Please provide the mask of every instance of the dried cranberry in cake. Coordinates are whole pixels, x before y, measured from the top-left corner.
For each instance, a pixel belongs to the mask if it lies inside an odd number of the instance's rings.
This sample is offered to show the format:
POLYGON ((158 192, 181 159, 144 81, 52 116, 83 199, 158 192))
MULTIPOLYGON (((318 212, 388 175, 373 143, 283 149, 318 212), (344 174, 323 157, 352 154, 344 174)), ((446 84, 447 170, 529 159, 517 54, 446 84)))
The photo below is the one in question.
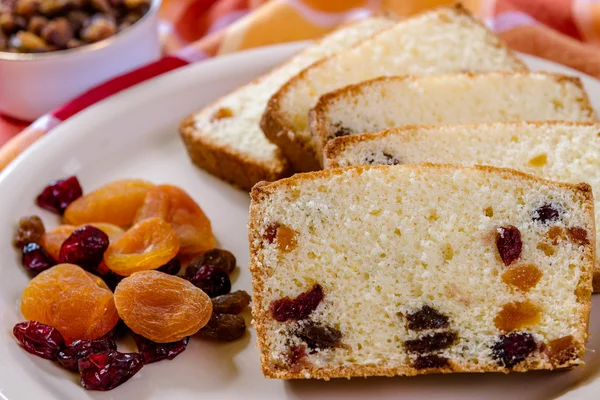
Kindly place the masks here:
POLYGON ((83 358, 87 357, 91 354, 108 353, 117 349, 116 344, 112 338, 112 335, 108 334, 98 339, 92 340, 77 340, 75 341, 58 353, 57 359, 60 365, 67 369, 77 372, 78 370, 78 361, 83 358))
POLYGON ((270 312, 274 319, 280 322, 285 322, 289 320, 301 320, 306 318, 318 307, 324 296, 323 288, 319 284, 315 284, 309 291, 302 293, 294 299, 287 297, 274 301, 270 307, 270 312))
POLYGON ((294 345, 289 347, 288 351, 285 355, 287 363, 290 365, 296 365, 301 361, 306 358, 307 354, 306 353, 306 346, 302 345, 294 345))
POLYGON ((175 257, 166 264, 158 268, 157 270, 161 272, 166 273, 170 275, 177 275, 181 269, 181 262, 179 258, 175 257))
POLYGON ((513 332, 509 334, 500 336, 497 342, 491 347, 493 358, 497 360, 499 365, 507 368, 511 368, 524 360, 537 349, 537 344, 531 333, 521 332, 513 332))
POLYGON ((65 263, 76 264, 87 270, 95 272, 109 272, 107 271, 97 271, 97 268, 103 260, 103 256, 109 245, 109 239, 106 233, 99 229, 91 225, 87 225, 75 230, 62 244, 59 255, 59 263, 65 263))
POLYGON ((520 257, 522 249, 521 235, 519 229, 511 225, 498 227, 497 229, 496 236, 496 242, 497 248, 504 264, 507 266, 509 265, 520 257))
POLYGON ((188 269, 189 274, 186 273, 186 277, 192 284, 201 289, 210 297, 213 297, 229 293, 231 289, 231 283, 228 275, 224 270, 219 267, 208 265, 204 265, 199 267, 197 271, 195 271, 188 269))
POLYGON ((189 337, 186 337, 178 341, 169 343, 157 343, 149 340, 140 335, 134 333, 133 337, 138 349, 138 352, 143 356, 145 364, 156 362, 165 359, 171 360, 184 351, 189 341, 189 337))
POLYGON ((50 326, 34 321, 29 321, 16 324, 13 329, 13 334, 17 340, 26 351, 33 354, 46 359, 52 360, 56 359, 57 355, 64 345, 64 339, 58 330, 50 326))
POLYGON ((417 357, 413 364, 414 368, 419 370, 423 369, 440 368, 445 368, 449 366, 449 361, 447 358, 443 357, 433 354, 429 355, 421 355, 417 357))
POLYGON ((569 240, 576 244, 581 246, 590 244, 589 243, 589 241, 587 237, 587 232, 584 228, 578 227, 570 227, 566 229, 569 240))
POLYGON ((37 216, 30 216, 19 219, 18 227, 13 238, 13 244, 16 248, 21 249, 26 245, 30 243, 34 243, 39 244, 45 231, 44 225, 41 219, 37 216))
POLYGON ((38 196, 36 200, 37 205, 41 207, 60 214, 63 214, 65 210, 73 201, 82 196, 82 189, 76 177, 73 176, 68 178, 51 182, 38 196))
POLYGON ((548 343, 548 347, 546 351, 553 365, 558 366, 563 364, 577 357, 576 346, 572 335, 568 335, 551 341, 548 343))
POLYGON ((328 349, 337 347, 341 343, 342 334, 338 329, 325 325, 311 321, 307 321, 301 324, 294 332, 294 335, 304 341, 309 349, 313 352, 316 350, 328 349))
POLYGON ((265 240, 268 244, 272 244, 274 242, 277 235, 277 230, 279 226, 279 223, 273 223, 271 224, 270 224, 266 227, 265 232, 263 236, 265 240))
POLYGON ((407 317, 408 325, 408 329, 418 331, 429 329, 446 328, 449 324, 449 318, 432 307, 428 305, 424 305, 421 309, 413 313, 409 313, 407 317))
POLYGON ((121 353, 117 351, 113 351, 108 353, 92 354, 78 361, 78 368, 81 374, 81 383, 84 388, 91 390, 107 391, 115 388, 128 380, 138 372, 143 367, 144 363, 143 356, 136 353, 121 353))
POLYGON ((508 332, 517 330, 528 327, 532 327, 538 324, 541 318, 541 310, 537 305, 529 300, 517 301, 505 304, 495 317, 494 322, 495 326, 502 331, 508 332))
POLYGON ((36 275, 41 272, 48 269, 56 264, 52 257, 47 253, 45 249, 38 244, 34 243, 30 243, 23 247, 22 254, 22 265, 30 272, 36 275))
POLYGON ((239 315, 213 313, 208 323, 195 335, 204 339, 208 339, 220 341, 232 341, 242 337, 246 330, 245 320, 239 315))
POLYGON ((456 332, 437 332, 412 340, 405 341, 405 347, 407 351, 415 353, 426 353, 447 348, 453 345, 458 338, 456 332))
POLYGON ((533 220, 546 224, 556 221, 560 218, 560 212, 558 208, 554 205, 550 203, 546 203, 535 210, 533 214, 533 220))
POLYGON ((209 265, 216 266, 221 268, 229 274, 233 272, 236 267, 236 258, 231 252, 224 250, 216 248, 209 250, 193 260, 188 268, 198 268, 203 265, 209 265))
POLYGON ((240 290, 227 294, 218 296, 211 299, 213 307, 213 313, 238 314, 246 308, 249 304, 251 300, 250 296, 247 292, 242 290, 240 290))
POLYGON ((516 265, 506 270, 502 275, 502 280, 508 285, 516 288, 524 292, 526 292, 535 287, 543 275, 540 269, 535 264, 525 264, 523 265, 516 265))

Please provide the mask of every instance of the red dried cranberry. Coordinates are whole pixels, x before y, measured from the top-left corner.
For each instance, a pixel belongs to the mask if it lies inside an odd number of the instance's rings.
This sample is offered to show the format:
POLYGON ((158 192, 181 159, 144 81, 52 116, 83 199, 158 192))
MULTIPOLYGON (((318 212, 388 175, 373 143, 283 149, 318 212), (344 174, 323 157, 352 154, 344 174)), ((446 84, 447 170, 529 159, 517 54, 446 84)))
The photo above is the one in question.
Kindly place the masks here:
POLYGON ((522 249, 521 235, 519 229, 511 225, 504 227, 504 226, 497 228, 496 239, 496 244, 501 258, 504 264, 507 266, 509 265, 520 257, 522 249))
POLYGON ((34 243, 30 243, 23 247, 22 254, 22 265, 30 272, 36 275, 45 270, 48 269, 56 264, 53 258, 49 255, 45 249, 38 244, 34 243))
POLYGON ((173 275, 177 275, 179 272, 181 268, 181 262, 179 258, 175 257, 166 264, 157 269, 159 271, 168 274, 173 275))
POLYGON ((302 320, 308 317, 318 306, 324 297, 324 293, 321 285, 315 284, 310 290, 301 294, 294 299, 287 297, 274 301, 270 307, 270 312, 274 319, 280 322, 284 322, 290 320, 302 320))
POLYGON ((98 339, 92 340, 78 340, 72 343, 61 351, 59 353, 57 357, 58 362, 65 368, 77 372, 78 370, 78 360, 86 357, 92 354, 108 353, 117 349, 117 347, 111 335, 106 335, 98 339))
POLYGON ((537 343, 531 334, 524 332, 512 332, 511 334, 500 336, 498 341, 491 347, 493 357, 497 360, 499 365, 510 368, 524 360, 537 348, 537 343))
POLYGON ((418 331, 429 329, 446 328, 449 324, 449 318, 435 309, 428 305, 424 305, 420 310, 413 313, 408 314, 407 318, 408 324, 408 329, 418 331))
POLYGON ((82 196, 82 189, 77 178, 73 176, 70 177, 62 180, 57 180, 50 183, 38 196, 36 202, 38 206, 60 214, 62 215, 70 203, 82 196))
POLYGON ((533 220, 546 224, 546 223, 558 220, 560 216, 559 210, 553 205, 549 203, 546 203, 538 208, 534 211, 533 220))
POLYGON ((293 333, 306 343, 308 348, 313 352, 317 350, 328 349, 337 347, 341 343, 342 334, 339 330, 332 327, 321 324, 315 323, 311 321, 308 321, 302 325, 293 333))
POLYGON ((409 340, 404 343, 407 351, 415 353, 425 353, 444 349, 451 346, 456 341, 457 337, 456 332, 437 332, 432 334, 426 335, 414 340, 409 340))
POLYGON ((229 274, 233 272, 236 267, 236 259, 234 255, 230 252, 225 250, 215 248, 208 251, 204 253, 195 259, 191 262, 188 268, 197 269, 201 266, 206 265, 216 266, 221 268, 229 274))
POLYGON ((99 272, 103 273, 105 271, 98 271, 97 268, 102 261, 104 253, 108 247, 109 243, 109 239, 106 233, 91 225, 87 225, 75 230, 62 244, 59 255, 59 263, 69 263, 78 265, 87 270, 94 272, 99 272))
POLYGON ((265 232, 263 236, 265 240, 266 240, 268 244, 272 244, 275 240, 277 235, 277 231, 279 227, 279 223, 272 223, 266 227, 265 232))
POLYGON ((190 276, 186 278, 193 284, 204 291, 208 296, 213 297, 229 293, 231 289, 231 283, 228 274, 220 267, 209 265, 202 265, 194 274, 191 270, 190 276))
POLYGON ((81 374, 81 383, 83 387, 89 390, 94 390, 105 391, 110 390, 120 385, 128 380, 138 372, 144 366, 144 360, 141 354, 135 353, 121 353, 117 351, 113 351, 108 353, 92 354, 78 361, 78 368, 81 374))
POLYGON ((288 352, 285 356, 289 365, 295 365, 307 356, 306 351, 306 347, 303 345, 295 345, 289 347, 288 352))
POLYGON ((64 346, 64 340, 59 331, 52 327, 35 321, 29 321, 16 324, 13 329, 13 334, 17 340, 25 350, 40 357, 51 360, 55 360, 58 354, 64 346))
POLYGON ((415 369, 421 369, 440 368, 444 368, 449 366, 449 359, 433 354, 431 355, 422 355, 417 357, 413 365, 415 369))
POLYGON ((142 336, 134 333, 133 337, 138 349, 138 351, 143 357, 146 364, 151 363, 165 359, 171 360, 184 351, 189 341, 189 337, 185 337, 185 338, 176 342, 168 343, 157 343, 145 338, 142 336))

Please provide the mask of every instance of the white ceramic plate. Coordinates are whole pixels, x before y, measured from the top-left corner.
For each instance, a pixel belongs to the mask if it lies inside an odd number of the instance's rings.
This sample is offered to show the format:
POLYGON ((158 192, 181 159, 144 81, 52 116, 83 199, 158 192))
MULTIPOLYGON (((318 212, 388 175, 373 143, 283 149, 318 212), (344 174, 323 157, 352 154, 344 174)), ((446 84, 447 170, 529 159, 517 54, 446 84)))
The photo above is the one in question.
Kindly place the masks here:
MULTIPOLYGON (((69 373, 52 363, 28 354, 18 346, 11 333, 13 325, 23 319, 19 311, 19 299, 28 279, 11 244, 14 224, 21 215, 41 214, 49 228, 59 223, 56 217, 35 207, 33 199, 49 180, 73 174, 78 176, 85 190, 118 178, 130 177, 148 179, 158 183, 170 183, 181 186, 195 198, 210 218, 221 246, 233 252, 242 268, 234 283, 234 288, 251 291, 249 271, 245 268, 249 260, 246 228, 249 199, 248 195, 193 167, 189 161, 177 133, 178 122, 186 115, 272 67, 303 47, 300 43, 259 49, 220 58, 184 68, 121 93, 86 110, 62 125, 30 149, 0 175, 0 398, 12 400, 127 399, 247 399, 363 399, 375 397, 379 399, 504 399, 595 398, 600 390, 600 354, 590 351, 586 357, 587 366, 570 372, 472 375, 466 374, 322 381, 282 381, 265 379, 261 373, 253 328, 242 340, 228 344, 208 343, 193 339, 186 351, 172 361, 164 361, 147 366, 126 384, 108 393, 87 392, 79 386, 76 374, 69 373)), ((568 73, 581 76, 596 108, 600 107, 600 82, 574 71, 539 59, 524 57, 531 69, 568 73)), ((588 346, 591 350, 600 348, 600 294, 595 299, 590 328, 593 335, 588 346)))

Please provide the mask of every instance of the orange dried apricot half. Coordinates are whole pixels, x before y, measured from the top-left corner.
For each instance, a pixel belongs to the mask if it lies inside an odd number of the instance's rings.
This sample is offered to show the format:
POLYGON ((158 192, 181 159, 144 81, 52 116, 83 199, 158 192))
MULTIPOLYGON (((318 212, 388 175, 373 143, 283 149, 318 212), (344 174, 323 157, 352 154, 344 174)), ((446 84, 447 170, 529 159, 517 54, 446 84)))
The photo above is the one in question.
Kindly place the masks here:
POLYGON ((120 227, 125 228, 131 225, 139 208, 143 203, 147 192, 154 186, 152 183, 142 180, 118 180, 110 183, 90 193, 79 198, 70 204, 65 211, 63 218, 65 223, 75 225, 80 225, 99 222, 112 224, 120 227))
POLYGON ((126 276, 138 271, 155 269, 160 267, 168 262, 177 255, 180 247, 178 238, 176 233, 169 224, 160 218, 152 218, 141 221, 126 232, 116 241, 110 244, 104 255, 104 261, 108 268, 119 275, 126 276))
POLYGON ((100 278, 73 264, 59 264, 39 274, 33 278, 23 292, 21 300, 21 311, 26 320, 34 320, 55 327, 63 336, 67 344, 79 339, 86 340, 96 339, 110 332, 118 321, 119 317, 115 306, 113 294, 100 278))
POLYGON ((212 303, 207 294, 184 279, 157 271, 141 271, 133 274, 120 282, 115 291, 115 303, 120 316, 128 327, 134 332, 155 342, 162 343, 174 342, 196 333, 208 322, 212 313, 212 303))
POLYGON ((197 254, 211 249, 215 247, 216 243, 212 230, 210 221, 199 206, 186 192, 179 188, 171 185, 159 185, 149 190, 142 206, 139 210, 136 216, 135 222, 154 217, 159 217, 170 223, 177 234, 180 241, 180 255, 186 255, 197 254))

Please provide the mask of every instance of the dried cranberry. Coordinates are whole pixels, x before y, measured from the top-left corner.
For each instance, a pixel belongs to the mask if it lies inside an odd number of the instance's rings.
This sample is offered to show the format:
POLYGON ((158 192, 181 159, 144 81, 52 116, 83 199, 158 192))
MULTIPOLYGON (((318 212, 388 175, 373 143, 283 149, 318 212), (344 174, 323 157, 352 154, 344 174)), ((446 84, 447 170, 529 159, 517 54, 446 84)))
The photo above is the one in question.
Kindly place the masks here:
POLYGON ((17 340, 25 350, 40 357, 51 360, 54 360, 64 345, 64 340, 59 331, 52 327, 35 321, 29 321, 16 324, 13 329, 13 334, 17 340))
POLYGON ((138 372, 144 366, 144 360, 141 354, 135 353, 121 353, 117 351, 113 351, 108 353, 92 354, 78 361, 78 368, 81 374, 81 383, 83 387, 89 390, 94 390, 105 391, 110 390, 120 385, 128 380, 138 372))
POLYGON ((53 258, 49 255, 45 249, 38 244, 34 243, 30 243, 23 247, 22 254, 22 264, 27 270, 36 275, 45 270, 48 269, 56 264, 53 258))
POLYGON ((426 335, 414 340, 409 340, 405 342, 406 351, 417 353, 425 353, 444 349, 451 346, 456 341, 457 337, 456 332, 437 332, 432 334, 426 335))
POLYGON ((58 362, 65 368, 74 371, 78 371, 78 360, 86 357, 92 354, 108 353, 117 349, 117 347, 111 335, 107 335, 98 339, 92 340, 79 340, 75 341, 61 351, 59 353, 57 357, 58 362))
POLYGON ((250 302, 251 298, 247 291, 239 290, 232 293, 227 294, 219 296, 212 298, 213 312, 215 313, 238 314, 246 308, 250 302))
POLYGON ((324 293, 321 285, 315 284, 310 290, 301 294, 294 299, 287 297, 274 301, 270 307, 270 312, 274 319, 280 322, 284 322, 290 320, 301 320, 307 318, 318 306, 324 297, 324 293))
POLYGON ((65 210, 73 201, 82 196, 82 189, 77 178, 74 176, 61 180, 57 180, 50 183, 38 196, 36 202, 38 206, 58 213, 63 214, 65 210))
POLYGON ((192 269, 191 273, 186 278, 193 284, 204 291, 208 296, 213 297, 229 293, 231 289, 231 283, 228 275, 225 270, 219 267, 210 265, 202 265, 194 274, 192 269))
POLYGON ((234 255, 230 252, 225 250, 215 248, 208 251, 204 253, 195 259, 191 262, 189 268, 196 269, 204 265, 208 265, 220 267, 224 270, 229 274, 233 272, 236 267, 236 259, 234 255))
POLYGON ((537 348, 537 343, 531 334, 524 332, 512 332, 511 334, 500 336, 498 341, 491 347, 493 357, 497 360, 499 365, 510 368, 524 360, 537 348))
POLYGON ((246 332, 246 327, 244 318, 238 315, 213 313, 209 321, 196 335, 201 338, 222 341, 231 341, 240 338, 246 332))
POLYGON ((449 359, 433 354, 431 355, 422 355, 417 357, 413 365, 414 368, 419 370, 421 369, 440 368, 444 368, 449 366, 449 359))
POLYGON ((44 225, 41 219, 37 216, 29 216, 29 217, 20 218, 18 227, 13 238, 13 245, 19 249, 22 249, 26 245, 30 243, 37 243, 39 244, 45 231, 44 225))
POLYGON ((549 203, 546 203, 535 210, 533 216, 533 220, 546 224, 546 223, 558 220, 560 216, 559 210, 553 205, 549 203))
POLYGON ((98 273, 97 269, 98 265, 102 262, 104 253, 108 247, 109 243, 109 239, 106 233, 91 225, 87 225, 75 230, 62 244, 59 255, 59 263, 69 263, 78 265, 85 269, 98 273))
POLYGON ((408 324, 408 329, 418 331, 429 329, 446 328, 449 324, 449 318, 432 307, 428 305, 424 305, 420 310, 413 313, 408 314, 407 318, 408 324))
POLYGON ((520 257, 522 249, 521 235, 519 229, 511 225, 504 227, 504 226, 497 228, 496 239, 496 245, 503 263, 507 266, 509 265, 520 257))
POLYGON ((299 362, 307 356, 306 351, 306 346, 302 345, 294 345, 289 347, 287 354, 285 354, 288 364, 293 365, 297 364, 299 362))
POLYGON ((145 338, 142 336, 134 333, 133 337, 138 349, 138 351, 143 357, 146 364, 151 363, 165 359, 171 360, 184 351, 189 341, 189 337, 185 337, 185 338, 176 342, 168 343, 157 343, 145 338))
POLYGON ((179 272, 181 268, 181 262, 179 258, 175 257, 166 264, 158 268, 157 270, 164 273, 172 275, 177 275, 179 272))
POLYGON ((277 235, 277 231, 279 227, 279 223, 272 223, 266 227, 265 232, 263 236, 265 240, 266 240, 268 244, 272 244, 275 240, 277 235))
POLYGON ((320 349, 328 349, 337 347, 341 343, 342 334, 339 330, 332 327, 321 324, 315 323, 311 321, 307 321, 298 328, 294 333, 298 337, 306 343, 308 348, 313 352, 320 349))

